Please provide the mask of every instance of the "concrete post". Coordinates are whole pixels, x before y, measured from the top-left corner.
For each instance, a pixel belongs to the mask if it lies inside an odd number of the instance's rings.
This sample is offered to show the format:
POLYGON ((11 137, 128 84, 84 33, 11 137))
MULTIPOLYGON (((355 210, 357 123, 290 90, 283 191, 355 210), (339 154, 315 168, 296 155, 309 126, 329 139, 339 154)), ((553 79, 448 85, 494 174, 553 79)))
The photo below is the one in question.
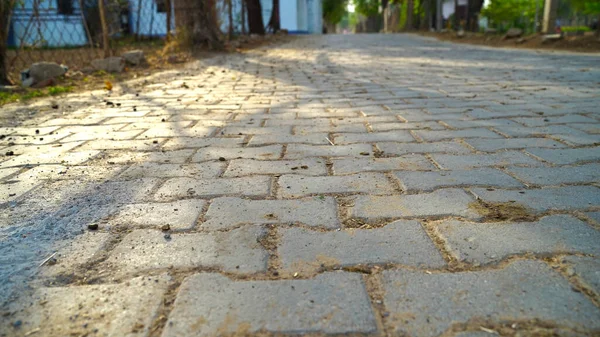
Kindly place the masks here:
POLYGON ((442 0, 436 0, 436 25, 437 31, 441 31, 443 28, 443 15, 442 10, 443 12, 442 0))

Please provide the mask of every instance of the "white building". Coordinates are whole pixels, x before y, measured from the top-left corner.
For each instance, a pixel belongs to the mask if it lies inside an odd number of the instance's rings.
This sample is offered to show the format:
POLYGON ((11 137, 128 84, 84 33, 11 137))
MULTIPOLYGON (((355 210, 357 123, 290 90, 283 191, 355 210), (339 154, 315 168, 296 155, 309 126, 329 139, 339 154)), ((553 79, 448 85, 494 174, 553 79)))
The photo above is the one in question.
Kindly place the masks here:
POLYGON ((280 0, 280 21, 282 29, 287 29, 290 34, 321 34, 323 29, 322 10, 322 0, 280 0))

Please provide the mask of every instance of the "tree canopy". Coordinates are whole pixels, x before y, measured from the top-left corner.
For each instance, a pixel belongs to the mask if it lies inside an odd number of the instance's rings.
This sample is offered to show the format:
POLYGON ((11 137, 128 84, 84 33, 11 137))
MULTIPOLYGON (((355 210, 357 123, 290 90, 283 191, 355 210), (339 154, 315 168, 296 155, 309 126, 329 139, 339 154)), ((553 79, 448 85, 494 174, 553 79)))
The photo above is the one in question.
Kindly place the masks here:
POLYGON ((357 12, 365 16, 370 16, 377 15, 379 12, 380 1, 378 0, 353 0, 354 5, 357 12))
POLYGON ((344 16, 347 10, 346 9, 348 0, 323 0, 322 4, 323 8, 323 16, 326 22, 330 24, 336 24, 340 22, 344 16))

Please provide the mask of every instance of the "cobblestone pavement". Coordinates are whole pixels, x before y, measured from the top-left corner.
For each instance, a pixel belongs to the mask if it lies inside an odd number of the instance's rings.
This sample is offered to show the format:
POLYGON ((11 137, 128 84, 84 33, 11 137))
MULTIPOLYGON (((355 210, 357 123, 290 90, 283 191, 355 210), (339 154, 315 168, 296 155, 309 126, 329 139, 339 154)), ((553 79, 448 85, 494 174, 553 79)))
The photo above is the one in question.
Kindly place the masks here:
POLYGON ((26 107, 4 107, 4 114, 22 116, 19 125, 2 127, 0 174, 1 270, 3 311, 1 331, 3 336, 264 336, 293 334, 371 336, 580 336, 600 334, 600 57, 594 56, 544 53, 453 45, 406 35, 301 37, 288 44, 235 56, 224 56, 131 83, 108 96, 100 92, 69 95, 53 110, 47 100, 26 107))

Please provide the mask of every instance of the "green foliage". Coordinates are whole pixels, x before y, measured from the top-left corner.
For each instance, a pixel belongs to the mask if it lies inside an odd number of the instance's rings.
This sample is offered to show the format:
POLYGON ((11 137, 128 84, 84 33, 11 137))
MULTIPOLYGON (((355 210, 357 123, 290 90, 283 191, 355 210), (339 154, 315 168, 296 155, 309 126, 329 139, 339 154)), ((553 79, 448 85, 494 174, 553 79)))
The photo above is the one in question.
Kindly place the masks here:
MULTIPOLYGON (((490 4, 482 10, 482 15, 486 16, 493 22, 497 24, 502 23, 516 25, 524 20, 531 21, 535 16, 536 4, 536 0, 491 0, 490 4)), ((543 5, 543 0, 538 0, 541 7, 543 5)))
POLYGON ((379 12, 380 1, 378 0, 353 0, 355 7, 356 11, 361 14, 365 16, 370 16, 377 15, 379 12))
POLYGON ((332 24, 336 24, 340 22, 346 13, 347 4, 348 0, 323 0, 322 4, 323 8, 323 16, 326 22, 332 24))
POLYGON ((575 9, 580 12, 584 14, 600 14, 600 0, 571 0, 571 3, 574 8, 575 9))
POLYGON ((563 26, 562 28, 561 26, 561 31, 566 32, 577 32, 581 31, 585 32, 590 31, 592 30, 588 27, 586 26, 563 26))
POLYGON ((22 92, 4 92, 0 91, 0 106, 6 104, 13 102, 26 101, 39 97, 54 96, 73 91, 73 86, 54 86, 46 89, 29 89, 22 92))

